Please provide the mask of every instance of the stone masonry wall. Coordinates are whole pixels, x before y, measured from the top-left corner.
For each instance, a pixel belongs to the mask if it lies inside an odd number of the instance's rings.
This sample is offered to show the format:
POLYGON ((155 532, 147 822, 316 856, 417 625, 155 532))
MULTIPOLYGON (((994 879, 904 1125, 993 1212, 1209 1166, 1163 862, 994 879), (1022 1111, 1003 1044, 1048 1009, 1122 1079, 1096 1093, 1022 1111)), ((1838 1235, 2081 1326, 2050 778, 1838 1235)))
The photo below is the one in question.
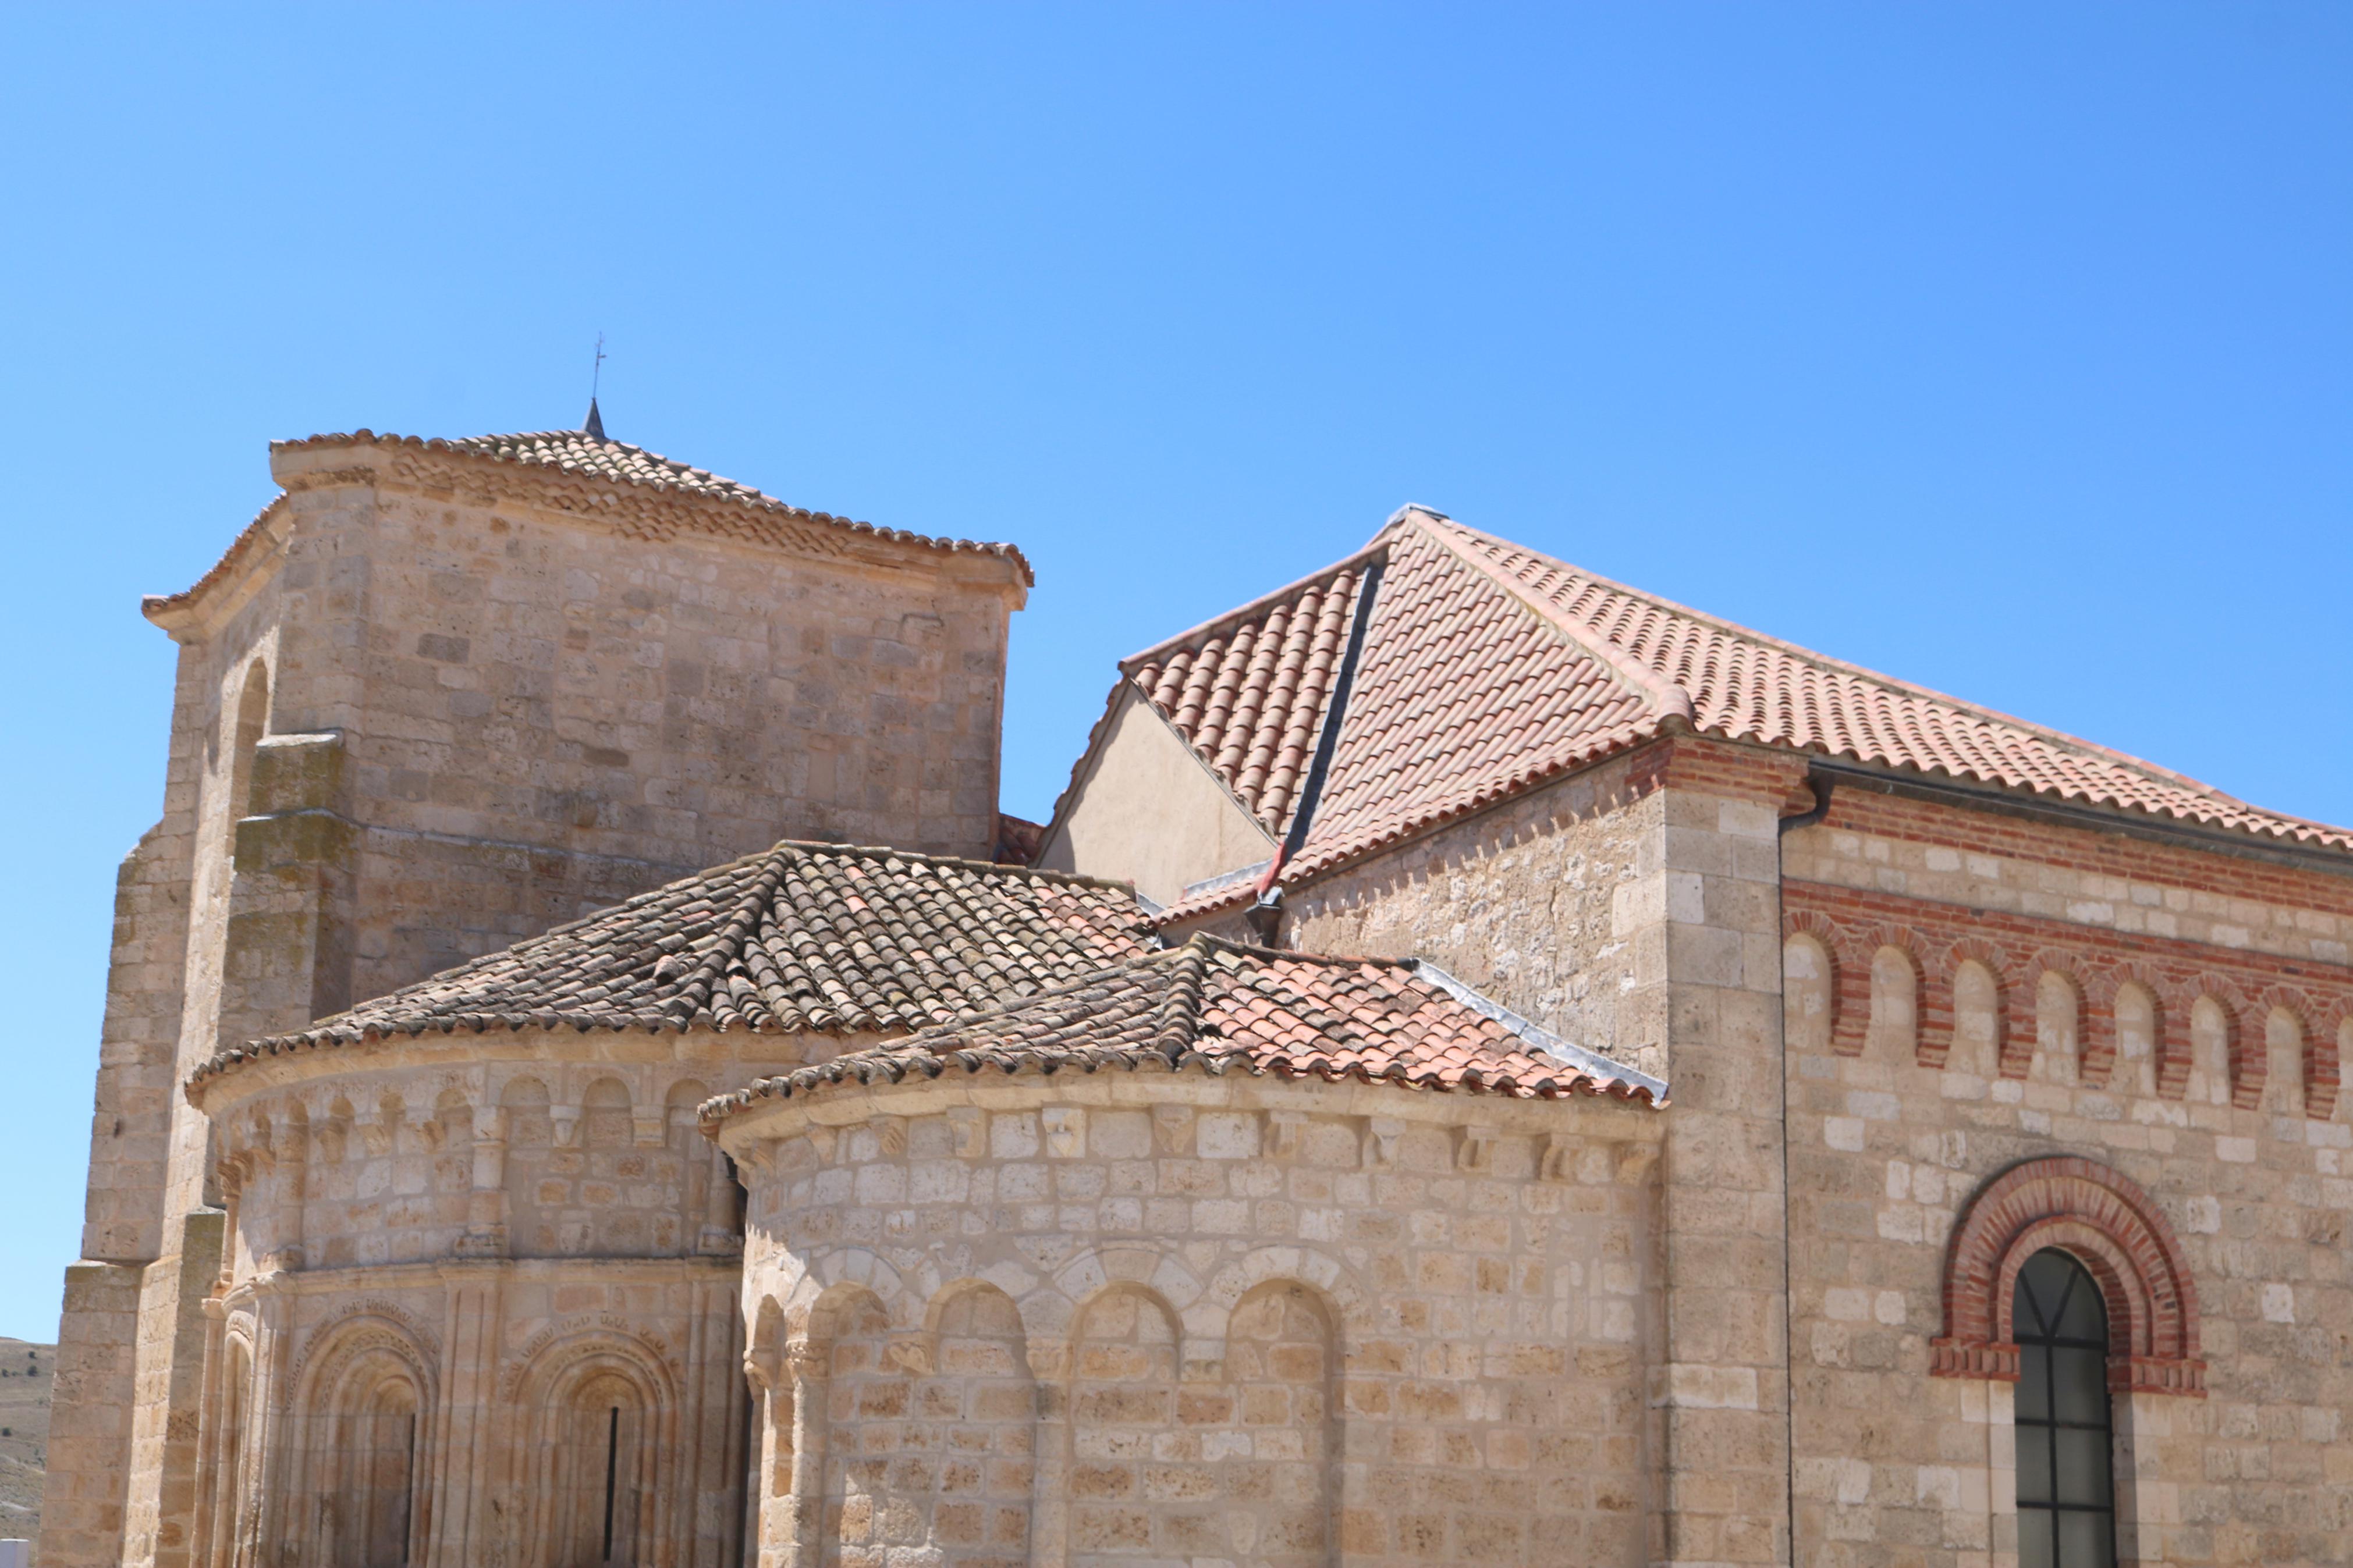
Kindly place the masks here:
POLYGON ((1773 1563, 1787 1560, 1787 1388, 1779 1048, 1781 994, 1777 821, 1803 781, 1803 762, 1787 753, 1673 736, 1286 893, 1285 942, 1298 947, 1427 957, 1575 1043, 1605 1052, 1669 1081, 1661 1204, 1654 1238, 1665 1326, 1646 1388, 1660 1471, 1651 1502, 1652 1560, 1669 1563, 1773 1563))
POLYGON ((1356 1085, 1110 1070, 1092 1075, 835 1088, 806 1100, 759 1102, 723 1126, 751 1193, 744 1301, 755 1376, 765 1385, 760 1562, 772 1567, 889 1557, 955 1563, 1643 1563, 1650 1466, 1641 1392, 1655 1325, 1650 1247, 1660 1113, 1613 1102, 1526 1103, 1356 1085))
POLYGON ((366 446, 282 449, 274 464, 286 489, 217 581, 153 613, 181 644, 164 818, 125 872, 92 1148, 90 1256, 142 1271, 135 1321, 109 1307, 63 1336, 47 1558, 54 1563, 185 1563, 206 1285, 218 1263, 185 1242, 207 1236, 208 1128, 172 1090, 223 1038, 279 1032, 700 868, 793 836, 889 842, 986 857, 993 842, 1005 629, 1023 594, 1018 566, 996 554, 943 552, 802 523, 716 531, 680 525, 668 510, 701 502, 586 489, 567 476, 366 446), (265 807, 265 823, 244 822, 256 742, 264 735, 301 742, 332 768, 332 787, 265 807))
POLYGON ((595 521, 534 509, 527 487, 499 499, 340 486, 296 496, 303 525, 280 578, 301 635, 290 640, 277 731, 345 731, 361 824, 354 995, 370 996, 527 935, 596 904, 791 837, 890 844, 987 858, 994 841, 1004 648, 1019 587, 997 557, 828 558, 683 533, 657 542, 626 536, 595 521))
POLYGON ((1429 960, 1564 1039, 1656 1073, 1663 1064, 1632 1055, 1641 1042, 1619 1016, 1621 1000, 1633 985, 1634 953, 1615 916, 1620 890, 1634 882, 1648 824, 1629 807, 1637 796, 1630 762, 1622 760, 1587 771, 1287 893, 1284 942, 1303 951, 1429 960))
POLYGON ((206 1420, 192 1473, 191 1545, 225 1568, 286 1563, 557 1565, 596 1557, 608 1456, 617 1470, 617 1540, 643 1568, 732 1568, 744 1519, 739 1195, 725 1162, 695 1128, 694 1110, 710 1093, 843 1043, 773 1036, 565 1032, 445 1037, 282 1055, 205 1081, 199 1095, 217 1131, 228 1231, 218 1283, 206 1279, 206 1420))
POLYGON ((1790 835, 1786 863, 1799 1562, 1828 1568, 1902 1561, 1932 1567, 2014 1561, 2016 1476, 2010 1384, 1929 1374, 1932 1338, 1951 1333, 1941 1296, 1948 1247, 1965 1206, 1999 1173, 2029 1157, 2073 1154, 2114 1169, 2144 1188, 2178 1240, 2196 1299, 2205 1394, 2147 1391, 2115 1394, 2121 1560, 2168 1563, 2336 1563, 2353 1560, 2353 1449, 2343 1425, 2353 1402, 2353 1289, 2347 1252, 2353 1202, 2353 1131, 2333 1064, 2353 1043, 2344 1007, 2353 1000, 2353 885, 2335 877, 1841 789, 1825 823, 1790 835))

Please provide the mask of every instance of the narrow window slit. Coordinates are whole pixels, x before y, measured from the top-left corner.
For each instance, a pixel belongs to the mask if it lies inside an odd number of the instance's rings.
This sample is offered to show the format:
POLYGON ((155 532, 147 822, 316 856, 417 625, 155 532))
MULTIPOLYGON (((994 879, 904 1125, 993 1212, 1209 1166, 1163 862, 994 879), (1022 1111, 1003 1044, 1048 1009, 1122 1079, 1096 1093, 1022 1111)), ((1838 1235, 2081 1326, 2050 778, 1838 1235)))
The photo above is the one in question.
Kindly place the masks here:
POLYGON ((617 1471, 619 1409, 616 1405, 609 1413, 604 1504, 602 1561, 608 1563, 612 1562, 617 1471))

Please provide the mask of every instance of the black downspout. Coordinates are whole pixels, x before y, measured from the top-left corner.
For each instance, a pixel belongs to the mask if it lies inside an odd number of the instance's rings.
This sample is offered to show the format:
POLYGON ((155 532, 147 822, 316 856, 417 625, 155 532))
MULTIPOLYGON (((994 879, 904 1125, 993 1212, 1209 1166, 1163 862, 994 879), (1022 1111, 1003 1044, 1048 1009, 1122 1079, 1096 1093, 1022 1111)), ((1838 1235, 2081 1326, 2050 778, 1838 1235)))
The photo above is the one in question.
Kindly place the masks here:
POLYGON ((1282 889, 1277 878, 1305 842, 1338 740, 1386 563, 1386 555, 1376 557, 1366 565, 1355 606, 1349 637, 1328 699, 1325 720, 1307 776, 1303 782, 1289 829, 1271 859, 1255 900, 1245 911, 1245 919, 1263 946, 1277 946, 1282 915, 1282 889))
POLYGON ((1825 817, 1831 806, 1833 785, 1833 779, 1824 772, 1814 770, 1810 772, 1808 783, 1816 804, 1810 810, 1779 818, 1778 826, 1783 836, 1795 829, 1814 825, 1825 817))
MULTIPOLYGON (((1796 1384, 1795 1310, 1790 1211, 1793 1201, 1789 1148, 1789 1069, 1786 1032, 1783 1045, 1781 1127, 1782 1144, 1785 1352, 1785 1479, 1788 1562, 1799 1562, 1798 1523, 1795 1493, 1795 1469, 1798 1460, 1795 1428, 1796 1384)), ((1808 782, 1816 804, 1810 810, 1779 818, 1778 837, 1823 820, 1831 806, 1834 780, 1820 770, 1810 770, 1808 782)))

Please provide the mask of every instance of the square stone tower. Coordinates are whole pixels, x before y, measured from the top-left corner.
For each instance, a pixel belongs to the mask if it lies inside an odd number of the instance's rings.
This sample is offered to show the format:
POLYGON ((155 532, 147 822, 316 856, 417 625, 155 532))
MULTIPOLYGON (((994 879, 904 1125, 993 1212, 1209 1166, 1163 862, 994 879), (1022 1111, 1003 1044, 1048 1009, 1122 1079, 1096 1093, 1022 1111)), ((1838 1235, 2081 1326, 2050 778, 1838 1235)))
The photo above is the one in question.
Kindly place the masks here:
POLYGON ((446 441, 354 433, 273 445, 272 473, 283 489, 194 588, 144 605, 180 647, 164 815, 121 867, 81 1261, 69 1269, 41 1552, 45 1564, 185 1564, 206 1295, 223 1266, 221 1217, 207 1186, 206 1123, 177 1093, 186 1071, 220 1045, 287 1030, 681 875, 789 837, 885 844, 987 858, 995 841, 1007 628, 1032 578, 1012 546, 930 539, 790 507, 757 491, 606 437, 590 429, 446 441))

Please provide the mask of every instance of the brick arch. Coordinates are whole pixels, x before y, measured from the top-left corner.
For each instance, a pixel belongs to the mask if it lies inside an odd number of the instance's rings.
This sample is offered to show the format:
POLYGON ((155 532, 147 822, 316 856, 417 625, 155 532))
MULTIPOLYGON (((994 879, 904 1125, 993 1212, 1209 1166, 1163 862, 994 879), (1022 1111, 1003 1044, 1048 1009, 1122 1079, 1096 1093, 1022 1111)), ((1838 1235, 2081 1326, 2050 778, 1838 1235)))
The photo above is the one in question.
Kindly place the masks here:
MULTIPOLYGON (((1842 949, 1847 939, 1841 928, 1828 918, 1812 910, 1786 911, 1781 923, 1784 946, 1799 936, 1810 938, 1821 949, 1828 970, 1828 999, 1830 1035, 1833 1053, 1850 1056, 1859 1054, 1863 1037, 1860 1031, 1855 1034, 1851 1050, 1847 1047, 1841 1022, 1854 1011, 1841 993, 1850 966, 1843 959, 1842 949)), ((1868 971, 1863 975, 1865 989, 1863 1006, 1868 1011, 1868 971)))
POLYGON ((2312 1120, 2334 1119, 2342 1062, 2341 1044, 2346 1024, 2353 1019, 2353 994, 2338 996, 2319 1007, 2311 1038, 2307 1041, 2305 1067, 2306 1085, 2306 1113, 2312 1120))
MULTIPOLYGON (((2176 1009, 2168 1005, 2170 987, 2155 967, 2139 960, 2110 964, 2095 973, 2086 991, 2087 1008, 2081 1080, 2089 1087, 2105 1087, 2110 1080, 2117 1058, 2118 1044, 2115 1013, 2115 999, 2126 983, 2139 985, 2149 996, 2155 1014, 2154 1026, 2156 1061, 2152 1063, 2153 1081, 2162 1094, 2168 1047, 2168 1019, 2176 1009)), ((2180 1066, 2181 1082, 2186 1087, 2188 1062, 2185 1055, 2180 1066)))
POLYGON ((2259 1110, 2267 1075, 2268 1058, 2258 1029, 2252 1029, 2245 994, 2231 979, 2208 970, 2198 973, 2178 988, 2173 1012, 2178 1014, 2181 1085, 2174 1090, 2174 1098, 2185 1091, 2193 1056, 2193 1008, 2200 996, 2215 1001, 2225 1019, 2225 1067, 2232 1104, 2242 1110, 2259 1110))
POLYGON ((1924 992, 1918 1012, 1917 1059, 1920 1066, 1940 1069, 1948 1062, 1956 1018, 1957 977, 1963 963, 1978 962, 1989 972, 1995 990, 1993 1037, 1998 1063, 2006 1047, 2011 977, 2010 961, 2000 949, 1978 937, 1964 937, 1948 943, 1940 958, 1933 998, 1924 992))
POLYGON ((2028 1258, 2046 1247, 2061 1247, 2083 1262, 2101 1287, 2110 1324, 2109 1384, 2115 1390, 2177 1393, 2203 1397, 2205 1363, 2200 1357, 2200 1313, 2196 1288, 2178 1238, 2145 1191, 2112 1168, 2075 1156, 2052 1156, 2027 1161, 2000 1173, 1969 1201, 1948 1246, 1943 1286, 1946 1334, 1932 1342, 1931 1375, 2016 1382, 2020 1361, 2011 1318, 2017 1274, 2028 1258))
POLYGON ((1925 1037, 1932 969, 1927 960, 1931 948, 1915 929, 1889 921, 1850 931, 1847 948, 1835 955, 1840 984, 1832 1046, 1837 1054, 1859 1058, 1867 1045, 1872 1009, 1872 975, 1878 951, 1886 947, 1900 952, 1911 966, 1915 983, 1915 1049, 1925 1037))
POLYGON ((2046 947, 2031 953, 2019 966, 2013 988, 2017 1005, 2010 1009, 2000 1053, 2000 1072, 2003 1078, 2022 1079, 2028 1077, 2040 1043, 2041 983, 2046 975, 2057 974, 2067 985, 2073 1006, 2078 1081, 2088 1082, 2084 1068, 2088 1051, 2086 1007, 2087 991, 2073 955, 2060 949, 2046 947))
POLYGON ((2285 1011, 2295 1019, 2300 1034, 2300 1087, 2304 1111, 2309 1119, 2327 1121, 2333 1115, 2337 1072, 2335 1021, 2305 993, 2293 985, 2273 984, 2255 996, 2248 1009, 2243 1026, 2256 1037, 2267 1063, 2269 1015, 2274 1009, 2285 1011), (2325 1108, 2315 1109, 2323 1079, 2327 1080, 2325 1108), (2329 1026, 2324 1037, 2324 1023, 2329 1026))

